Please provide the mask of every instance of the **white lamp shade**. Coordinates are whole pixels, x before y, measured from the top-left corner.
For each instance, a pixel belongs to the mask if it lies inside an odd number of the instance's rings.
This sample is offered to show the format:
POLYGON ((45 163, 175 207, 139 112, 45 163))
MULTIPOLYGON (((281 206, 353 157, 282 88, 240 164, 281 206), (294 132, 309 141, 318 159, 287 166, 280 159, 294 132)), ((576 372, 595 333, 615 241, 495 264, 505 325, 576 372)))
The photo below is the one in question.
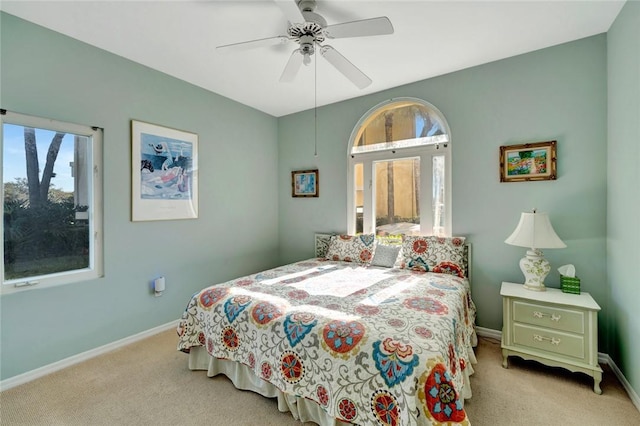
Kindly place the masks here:
POLYGON ((505 241, 505 243, 516 246, 532 248, 532 249, 557 248, 565 248, 566 244, 561 240, 555 232, 546 213, 530 212, 523 212, 516 228, 510 236, 505 241))

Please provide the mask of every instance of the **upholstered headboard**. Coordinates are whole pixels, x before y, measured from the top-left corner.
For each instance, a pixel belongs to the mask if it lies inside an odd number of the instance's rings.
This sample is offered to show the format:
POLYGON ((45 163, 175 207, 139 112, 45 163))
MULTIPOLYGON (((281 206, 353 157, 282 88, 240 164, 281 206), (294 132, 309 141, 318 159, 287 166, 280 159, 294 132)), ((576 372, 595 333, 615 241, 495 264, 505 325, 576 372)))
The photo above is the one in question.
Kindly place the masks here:
MULTIPOLYGON (((325 257, 328 250, 329 245, 331 237, 338 234, 326 233, 315 233, 315 257, 325 257)), ((471 263, 472 265, 471 259, 472 254, 471 243, 465 243, 464 248, 464 257, 465 269, 467 272, 467 278, 471 281, 472 276, 471 263)))

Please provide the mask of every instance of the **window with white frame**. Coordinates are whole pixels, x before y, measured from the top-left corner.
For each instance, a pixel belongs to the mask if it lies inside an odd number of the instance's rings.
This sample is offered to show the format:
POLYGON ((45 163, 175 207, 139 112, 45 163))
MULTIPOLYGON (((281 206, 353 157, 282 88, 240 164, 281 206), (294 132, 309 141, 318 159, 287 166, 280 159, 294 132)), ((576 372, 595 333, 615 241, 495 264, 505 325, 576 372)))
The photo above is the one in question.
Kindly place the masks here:
POLYGON ((423 100, 412 98, 396 98, 375 106, 361 118, 351 135, 348 152, 348 230, 349 234, 362 233, 375 233, 379 235, 429 235, 450 236, 452 231, 451 219, 451 143, 449 127, 444 117, 438 109, 423 100))
POLYGON ((3 201, 2 292, 88 280, 102 276, 102 129, 0 110, 2 149, 3 201))

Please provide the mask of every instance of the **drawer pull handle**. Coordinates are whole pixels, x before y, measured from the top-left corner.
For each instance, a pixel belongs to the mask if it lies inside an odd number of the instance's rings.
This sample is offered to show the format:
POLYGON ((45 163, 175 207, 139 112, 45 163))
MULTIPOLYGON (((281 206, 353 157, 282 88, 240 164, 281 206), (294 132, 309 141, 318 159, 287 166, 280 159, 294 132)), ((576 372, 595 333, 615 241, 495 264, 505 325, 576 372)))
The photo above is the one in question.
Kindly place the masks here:
POLYGON ((546 316, 550 317, 551 320, 554 321, 558 322, 561 319, 561 315, 551 314, 541 312, 537 311, 535 311, 534 310, 533 315, 535 318, 542 318, 546 316))
POLYGON ((533 336, 534 340, 541 342, 546 341, 547 341, 554 345, 559 345, 561 341, 562 340, 557 338, 551 337, 547 337, 539 335, 534 334, 533 336))

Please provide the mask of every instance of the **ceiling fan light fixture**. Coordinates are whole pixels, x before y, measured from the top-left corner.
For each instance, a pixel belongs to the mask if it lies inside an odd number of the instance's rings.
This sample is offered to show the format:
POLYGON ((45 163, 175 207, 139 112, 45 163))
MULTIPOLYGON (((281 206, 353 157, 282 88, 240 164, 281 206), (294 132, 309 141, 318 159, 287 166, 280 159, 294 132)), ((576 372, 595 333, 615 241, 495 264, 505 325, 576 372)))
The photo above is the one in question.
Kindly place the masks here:
POLYGON ((314 54, 314 46, 315 40, 313 36, 305 35, 300 38, 300 50, 304 53, 314 54))

